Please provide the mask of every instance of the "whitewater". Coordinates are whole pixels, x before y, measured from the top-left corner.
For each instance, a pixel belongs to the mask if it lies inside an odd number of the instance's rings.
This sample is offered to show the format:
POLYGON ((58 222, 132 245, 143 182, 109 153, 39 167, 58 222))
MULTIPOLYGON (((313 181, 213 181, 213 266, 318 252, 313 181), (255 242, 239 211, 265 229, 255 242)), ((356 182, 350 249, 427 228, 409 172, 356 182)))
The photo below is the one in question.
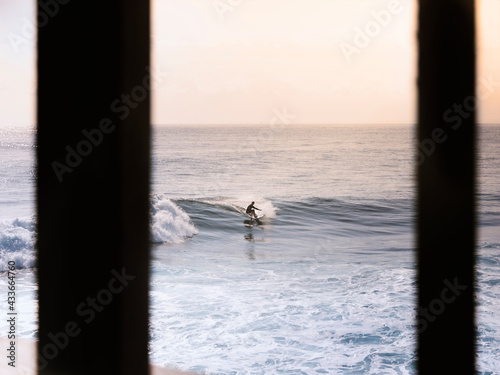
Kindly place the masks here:
MULTIPOLYGON (((152 252, 150 298, 150 359, 153 364, 208 374, 415 374, 415 320, 414 185, 412 160, 413 128, 408 126, 289 126, 275 130, 263 125, 259 127, 232 126, 190 127, 154 127, 150 221, 152 252), (259 225, 248 226, 244 208, 253 201, 266 214, 259 225), (254 144, 259 152, 240 145, 254 144)), ((15 260, 18 267, 19 330, 22 338, 37 339, 37 321, 34 191, 33 129, 5 127, 0 129, 2 158, 0 162, 0 271, 4 271, 8 261, 15 260)), ((480 134, 478 209, 478 368, 480 374, 495 374, 500 365, 500 196, 497 190, 500 167, 500 126, 482 126, 480 134)), ((0 279, 0 294, 6 291, 5 277, 0 279)), ((0 322, 0 332, 5 332, 7 322, 0 322)))

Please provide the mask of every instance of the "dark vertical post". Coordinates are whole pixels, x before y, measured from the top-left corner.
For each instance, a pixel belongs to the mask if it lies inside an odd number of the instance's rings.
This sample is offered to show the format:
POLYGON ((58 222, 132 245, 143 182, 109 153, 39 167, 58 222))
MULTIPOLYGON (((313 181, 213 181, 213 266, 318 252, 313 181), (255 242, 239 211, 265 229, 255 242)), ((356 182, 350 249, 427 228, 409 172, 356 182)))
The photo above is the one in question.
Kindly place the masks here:
POLYGON ((475 374, 474 268, 475 262, 475 119, 476 115, 475 78, 475 49, 474 0, 419 0, 419 47, 418 172, 418 222, 417 226, 418 256, 418 369, 420 374, 475 374))
POLYGON ((149 69, 149 2, 130 0, 85 1, 77 0, 38 1, 38 132, 37 136, 38 180, 37 184, 39 315, 38 370, 40 374, 148 374, 148 359, 149 180, 150 90, 153 82, 149 69))

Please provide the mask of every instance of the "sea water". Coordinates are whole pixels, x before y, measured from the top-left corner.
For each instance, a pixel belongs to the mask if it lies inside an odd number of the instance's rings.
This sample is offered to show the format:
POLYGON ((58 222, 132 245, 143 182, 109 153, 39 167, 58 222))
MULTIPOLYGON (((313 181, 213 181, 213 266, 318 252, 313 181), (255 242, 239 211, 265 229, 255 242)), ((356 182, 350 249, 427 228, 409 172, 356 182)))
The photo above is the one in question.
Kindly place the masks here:
MULTIPOLYGON (((415 184, 412 165, 414 128, 402 125, 314 126, 263 126, 154 126, 153 138, 151 216, 151 288, 150 357, 153 364, 210 374, 414 374, 416 364, 414 217, 415 184), (243 210, 253 201, 265 216, 260 223, 250 223, 243 210)), ((18 327, 21 337, 34 339, 37 335, 37 311, 34 244, 34 134, 31 128, 1 127, 0 187, 0 269, 5 271, 8 260, 15 260, 18 267, 18 327)), ((479 178, 478 295, 478 365, 481 374, 495 374, 500 365, 500 199, 498 188, 500 165, 500 126, 482 126, 480 130, 479 178)), ((0 277, 1 298, 6 291, 6 277, 0 277)), ((6 322, 0 322, 0 331, 6 332, 6 322)))

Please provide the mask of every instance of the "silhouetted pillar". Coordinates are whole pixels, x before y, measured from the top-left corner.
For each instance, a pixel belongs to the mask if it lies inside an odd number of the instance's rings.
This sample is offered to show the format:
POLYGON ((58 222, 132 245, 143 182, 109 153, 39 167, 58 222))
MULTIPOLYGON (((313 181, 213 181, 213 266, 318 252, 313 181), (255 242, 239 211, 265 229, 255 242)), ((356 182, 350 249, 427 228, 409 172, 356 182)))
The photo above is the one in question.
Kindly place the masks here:
POLYGON ((39 374, 148 374, 148 362, 149 173, 150 123, 150 90, 153 83, 149 68, 149 2, 130 0, 85 1, 79 0, 51 0, 38 2, 38 127, 37 144, 38 170, 37 193, 38 233, 39 329, 39 374))
POLYGON ((475 96, 475 59, 474 0, 419 0, 419 47, 418 172, 418 221, 417 225, 418 257, 418 315, 417 319, 418 339, 419 374, 475 374, 474 270, 475 260, 475 124, 477 100, 475 96))

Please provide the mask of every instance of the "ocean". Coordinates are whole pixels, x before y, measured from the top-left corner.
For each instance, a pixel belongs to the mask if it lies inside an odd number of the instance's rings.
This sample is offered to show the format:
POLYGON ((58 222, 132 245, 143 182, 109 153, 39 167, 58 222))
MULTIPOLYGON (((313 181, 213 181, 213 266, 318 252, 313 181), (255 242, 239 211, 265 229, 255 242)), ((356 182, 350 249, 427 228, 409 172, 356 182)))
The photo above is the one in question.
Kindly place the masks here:
MULTIPOLYGON (((312 126, 283 124, 251 126, 153 126, 151 217, 151 237, 152 247, 151 282, 150 359, 153 364, 208 374, 416 374, 416 365, 414 213, 415 187, 412 164, 414 127, 405 125, 312 126), (264 216, 259 223, 249 222, 244 210, 253 200, 264 216)), ((5 271, 8 261, 15 260, 18 267, 17 283, 18 329, 22 338, 37 338, 37 309, 34 242, 35 230, 34 203, 34 131, 30 128, 2 126, 0 130, 0 271, 5 271)), ((500 366, 500 194, 498 190, 500 171, 500 126, 481 126, 479 143, 478 194, 478 368, 480 374, 498 374, 500 366)), ((0 273, 0 297, 5 300, 7 281, 5 273, 0 273)), ((8 322, 0 321, 0 335, 5 336, 8 322)))

